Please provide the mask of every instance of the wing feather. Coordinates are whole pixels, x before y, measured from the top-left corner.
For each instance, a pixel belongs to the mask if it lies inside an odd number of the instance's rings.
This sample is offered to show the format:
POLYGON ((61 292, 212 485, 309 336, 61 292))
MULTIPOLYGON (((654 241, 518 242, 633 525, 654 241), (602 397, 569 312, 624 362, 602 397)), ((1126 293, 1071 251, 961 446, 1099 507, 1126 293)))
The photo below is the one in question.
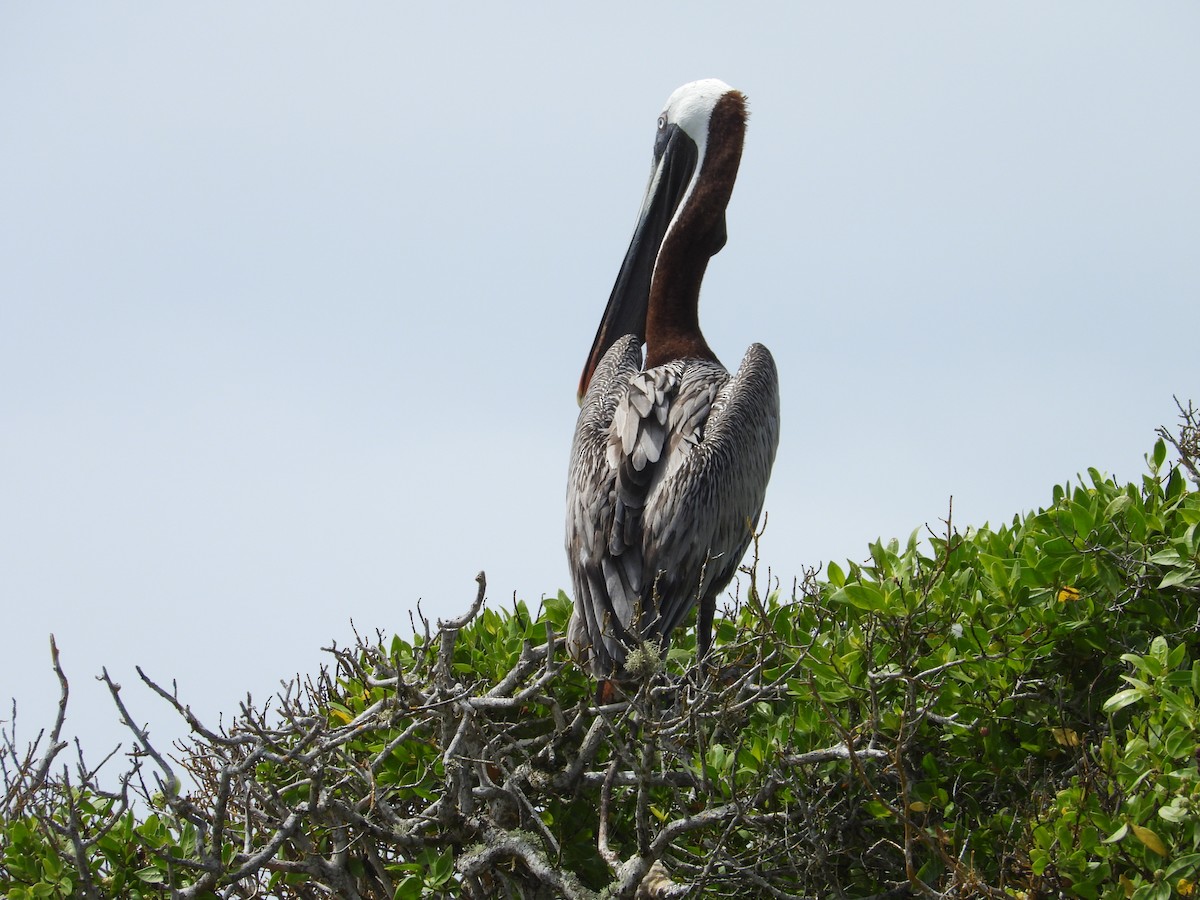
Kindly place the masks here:
POLYGON ((576 595, 569 639, 575 656, 604 678, 619 670, 628 649, 643 640, 658 640, 663 647, 693 605, 702 604, 700 651, 707 649, 714 599, 735 574, 760 514, 779 436, 778 380, 773 359, 764 346, 752 344, 734 377, 713 361, 679 360, 640 373, 640 348, 631 336, 613 345, 597 368, 577 425, 568 491, 567 542, 576 595))
MULTIPOLYGON (((736 374, 720 385, 707 416, 695 433, 695 444, 682 440, 677 465, 665 479, 645 510, 645 542, 648 566, 662 573, 658 587, 662 633, 669 635, 696 602, 708 607, 709 617, 717 596, 732 579, 749 544, 760 515, 779 437, 778 375, 772 357, 765 347, 756 343, 749 348, 736 374)), ((699 649, 705 650, 711 637, 702 628, 698 638, 699 649)))
MULTIPOLYGON (((574 611, 568 629, 568 645, 575 658, 595 672, 611 671, 623 661, 626 635, 623 623, 629 618, 629 610, 636 607, 640 586, 630 575, 630 561, 613 564, 620 555, 609 550, 609 536, 618 517, 614 472, 618 459, 609 457, 611 436, 618 404, 630 379, 640 370, 642 361, 640 342, 632 335, 617 340, 598 364, 582 403, 573 441, 567 492, 566 544, 574 591, 574 611)), ((640 572, 640 559, 634 569, 640 572)))

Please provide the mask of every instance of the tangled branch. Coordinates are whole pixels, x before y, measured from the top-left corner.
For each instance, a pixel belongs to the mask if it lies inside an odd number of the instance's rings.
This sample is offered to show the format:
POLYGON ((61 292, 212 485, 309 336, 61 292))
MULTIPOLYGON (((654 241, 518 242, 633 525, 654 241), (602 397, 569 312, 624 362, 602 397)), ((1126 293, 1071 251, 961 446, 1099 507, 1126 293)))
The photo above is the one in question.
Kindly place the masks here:
MULTIPOLYGON (((928 553, 916 540, 871 544, 869 562, 830 568, 827 582, 808 570, 786 599, 753 558, 740 593, 718 621, 704 669, 693 666, 695 634, 683 628, 665 659, 605 706, 562 646, 571 602, 560 594, 532 613, 521 602, 504 611, 488 606, 483 574, 463 616, 434 624, 421 617, 410 638, 358 635, 350 646, 326 648, 332 662, 313 677, 288 683, 264 705, 246 700, 228 722, 215 727, 196 716, 179 694, 138 668, 138 695, 101 674, 132 742, 115 782, 83 758, 63 764, 69 685, 54 641, 50 652, 61 695, 55 723, 22 749, 11 720, 0 744, 0 890, 9 896, 237 898, 661 898, 701 896, 796 898, 844 896, 998 897, 1059 890, 1117 871, 1148 884, 1158 876, 1134 854, 1158 854, 1151 844, 1106 843, 1071 849, 1078 827, 1051 832, 1035 823, 1075 813, 1056 800, 1075 790, 1109 835, 1130 813, 1119 805, 1149 782, 1112 787, 1124 773, 1105 700, 1124 685, 1121 666, 1155 639, 1156 667, 1172 690, 1194 644, 1197 504, 1175 469, 1161 471, 1162 446, 1154 449, 1155 475, 1136 488, 1093 477, 1092 488, 1056 489, 1053 505, 1008 528, 930 533, 928 553), (190 740, 166 749, 139 723, 138 698, 147 691, 188 723, 190 740)), ((1158 795, 1137 825, 1161 829, 1158 795)))
POLYGON ((817 791, 797 792, 796 785, 833 763, 889 761, 879 748, 802 747, 800 733, 784 741, 753 770, 730 778, 729 764, 744 753, 746 725, 753 715, 788 706, 788 685, 799 677, 803 648, 750 636, 723 645, 705 676, 657 673, 615 703, 597 707, 590 684, 561 651, 559 632, 545 619, 540 642, 531 638, 537 623, 518 612, 506 618, 486 609, 483 573, 467 613, 424 630, 414 642, 357 639, 352 648, 329 647, 335 664, 307 682, 292 682, 261 709, 246 701, 229 727, 208 727, 170 690, 138 668, 140 682, 186 721, 193 737, 168 755, 139 724, 107 670, 100 675, 132 739, 130 766, 112 792, 80 760, 75 772, 55 773, 69 688, 54 645, 51 652, 63 693, 55 726, 19 757, 11 737, 5 751, 5 819, 31 816, 61 838, 84 896, 104 897, 115 867, 98 851, 139 805, 154 811, 162 833, 143 836, 139 852, 180 898, 275 896, 377 898, 445 892, 447 896, 559 896, 587 900, 601 896, 677 897, 705 885, 751 879, 799 883, 806 865, 796 851, 821 839, 823 778, 817 791), (81 789, 104 802, 86 813, 75 805, 81 789))

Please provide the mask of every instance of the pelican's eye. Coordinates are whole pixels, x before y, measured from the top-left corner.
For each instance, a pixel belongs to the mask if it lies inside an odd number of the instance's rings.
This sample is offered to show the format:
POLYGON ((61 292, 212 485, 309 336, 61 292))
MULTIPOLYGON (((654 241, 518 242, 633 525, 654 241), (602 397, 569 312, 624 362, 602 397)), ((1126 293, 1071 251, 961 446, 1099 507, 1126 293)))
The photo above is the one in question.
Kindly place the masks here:
POLYGON ((660 115, 657 121, 657 127, 660 132, 667 127, 667 118, 665 114, 660 115))

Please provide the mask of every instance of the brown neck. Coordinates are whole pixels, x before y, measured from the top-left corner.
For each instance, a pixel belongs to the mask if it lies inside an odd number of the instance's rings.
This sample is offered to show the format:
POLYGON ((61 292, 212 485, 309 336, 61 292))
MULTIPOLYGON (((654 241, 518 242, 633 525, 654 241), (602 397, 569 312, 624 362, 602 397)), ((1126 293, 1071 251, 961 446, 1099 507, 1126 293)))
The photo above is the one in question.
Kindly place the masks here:
POLYGON ((698 310, 700 288, 709 259, 725 244, 724 214, 731 195, 741 157, 746 121, 745 99, 739 92, 729 92, 718 101, 711 116, 705 155, 690 196, 664 240, 658 255, 650 291, 646 322, 647 368, 682 358, 718 359, 705 341, 699 325, 698 310))

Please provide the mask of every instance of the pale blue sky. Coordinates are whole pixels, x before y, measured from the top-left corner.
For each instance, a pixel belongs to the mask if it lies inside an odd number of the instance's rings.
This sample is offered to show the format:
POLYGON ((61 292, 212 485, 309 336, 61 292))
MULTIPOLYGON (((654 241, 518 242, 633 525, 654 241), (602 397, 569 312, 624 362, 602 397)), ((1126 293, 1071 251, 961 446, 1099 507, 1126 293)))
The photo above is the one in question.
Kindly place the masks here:
POLYGON ((796 4, 551 5, 282 4, 0 4, 0 594, 6 623, 0 697, 18 696, 25 737, 51 721, 56 697, 46 638, 55 631, 75 690, 69 726, 97 758, 122 735, 93 675, 107 664, 135 712, 165 739, 182 731, 156 698, 134 688, 134 664, 169 682, 204 716, 233 711, 248 689, 262 699, 287 675, 316 670, 324 643, 351 640, 350 627, 406 631, 417 599, 430 616, 457 615, 473 597, 475 571, 487 569, 492 604, 553 593, 568 583, 562 540, 564 488, 578 377, 633 224, 648 173, 655 119, 668 94, 683 81, 717 76, 748 94, 752 112, 741 176, 728 214, 729 245, 709 268, 700 315, 711 346, 732 366, 754 339, 771 347, 780 368, 784 431, 769 495, 764 559, 788 584, 804 565, 865 557, 867 544, 944 518, 952 494, 959 526, 996 522, 1048 502, 1051 486, 1093 466, 1126 480, 1140 478, 1155 426, 1174 421, 1172 393, 1200 400, 1200 7, 1192 3, 796 4))

